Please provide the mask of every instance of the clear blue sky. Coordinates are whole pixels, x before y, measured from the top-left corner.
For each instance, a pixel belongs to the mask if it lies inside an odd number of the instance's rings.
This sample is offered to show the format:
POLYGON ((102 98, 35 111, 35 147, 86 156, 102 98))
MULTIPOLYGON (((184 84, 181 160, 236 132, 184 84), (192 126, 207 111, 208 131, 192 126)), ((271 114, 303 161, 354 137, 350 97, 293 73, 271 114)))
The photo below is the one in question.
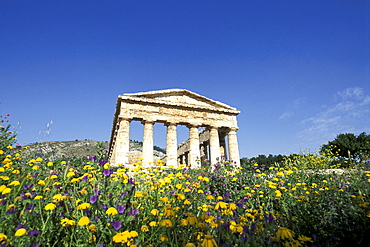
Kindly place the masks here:
MULTIPOLYGON (((256 1, 149 0, 135 1, 49 1, 0 0, 0 114, 10 113, 11 124, 15 125, 20 122, 18 140, 21 145, 39 141, 87 139, 109 141, 117 96, 121 94, 173 88, 184 88, 240 109, 238 138, 241 157, 249 157, 261 154, 287 154, 308 148, 312 150, 333 139, 340 133, 370 133, 370 0, 337 0, 315 1, 310 0, 256 1), (52 120, 50 133, 42 137, 47 125, 52 120)), ((165 148, 165 127, 161 124, 155 124, 155 144, 165 148)), ((142 126, 138 123, 132 123, 131 139, 142 140, 142 126)), ((180 142, 187 138, 186 127, 178 127, 180 142)))

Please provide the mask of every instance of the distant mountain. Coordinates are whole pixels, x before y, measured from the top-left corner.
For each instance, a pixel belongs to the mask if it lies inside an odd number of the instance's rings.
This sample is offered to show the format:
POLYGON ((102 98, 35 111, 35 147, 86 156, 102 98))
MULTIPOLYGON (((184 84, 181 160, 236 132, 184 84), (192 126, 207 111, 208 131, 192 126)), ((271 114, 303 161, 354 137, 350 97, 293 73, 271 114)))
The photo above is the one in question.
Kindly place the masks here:
MULTIPOLYGON (((28 149, 34 156, 39 157, 46 159, 53 160, 60 158, 64 155, 64 157, 82 158, 91 155, 96 155, 99 150, 99 146, 108 149, 109 143, 89 140, 77 140, 73 141, 55 141, 47 142, 33 143, 26 146, 30 147, 28 149)), ((134 141, 130 140, 130 153, 135 156, 140 156, 142 149, 142 142, 134 141)), ((165 150, 159 147, 154 146, 154 157, 156 160, 165 157, 165 150)))

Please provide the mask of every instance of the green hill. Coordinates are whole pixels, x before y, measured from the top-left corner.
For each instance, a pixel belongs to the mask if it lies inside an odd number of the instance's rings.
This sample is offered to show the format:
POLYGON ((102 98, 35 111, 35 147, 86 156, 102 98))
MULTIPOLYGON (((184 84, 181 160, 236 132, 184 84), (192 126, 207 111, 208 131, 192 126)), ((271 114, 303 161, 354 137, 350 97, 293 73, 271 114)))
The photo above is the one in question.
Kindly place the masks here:
MULTIPOLYGON (((43 158, 44 159, 54 160, 60 158, 64 155, 64 157, 81 158, 86 157, 90 155, 96 155, 101 147, 108 149, 109 144, 108 142, 104 142, 88 140, 77 140, 73 141, 52 141, 48 142, 34 143, 27 145, 29 147, 28 149, 34 156, 43 158)), ((142 142, 134 141, 130 140, 130 151, 135 152, 142 151, 142 142)), ((154 149, 155 155, 160 157, 165 155, 165 150, 159 147, 155 146, 154 149)))

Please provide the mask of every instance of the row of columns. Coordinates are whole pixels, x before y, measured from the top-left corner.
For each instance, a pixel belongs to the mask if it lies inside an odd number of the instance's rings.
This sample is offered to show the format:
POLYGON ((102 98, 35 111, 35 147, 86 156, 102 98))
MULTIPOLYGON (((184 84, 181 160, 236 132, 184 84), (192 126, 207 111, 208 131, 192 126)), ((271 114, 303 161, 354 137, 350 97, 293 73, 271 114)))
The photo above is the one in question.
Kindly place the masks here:
MULTIPOLYGON (((238 144, 236 134, 237 128, 227 128, 228 133, 220 132, 222 133, 221 144, 218 128, 214 127, 210 127, 209 150, 212 164, 216 163, 218 158, 225 154, 226 145, 224 140, 226 135, 228 136, 229 158, 239 164, 239 157, 238 144), (221 145, 223 149, 223 155, 221 152, 221 145)), ((115 161, 124 164, 128 164, 130 136, 130 119, 121 119, 117 136, 118 143, 116 144, 115 161)), ((167 160, 166 162, 167 166, 171 165, 175 167, 178 165, 177 142, 177 133, 176 128, 177 124, 173 123, 166 123, 167 128, 166 137, 166 152, 167 160)), ((187 163, 192 165, 193 168, 199 165, 200 155, 201 150, 200 146, 198 126, 192 125, 188 125, 189 131, 189 151, 187 163)), ((151 121, 141 121, 144 126, 143 143, 143 166, 149 166, 153 161, 153 126, 155 122, 151 121)), ((207 148, 203 148, 203 154, 207 153, 207 148)))
MULTIPOLYGON (((223 157, 226 159, 232 160, 240 166, 240 160, 239 155, 237 138, 236 134, 237 128, 224 128, 221 130, 215 127, 209 127, 209 139, 199 144, 199 150, 195 146, 190 145, 189 151, 187 151, 179 155, 178 161, 183 164, 195 164, 194 159, 191 154, 192 150, 196 150, 196 152, 200 153, 202 157, 209 159, 212 164, 217 163, 217 158, 223 157), (228 150, 226 146, 226 137, 228 137, 228 150), (227 156, 227 151, 229 152, 227 156)), ((192 138, 190 135, 189 142, 192 143, 192 138)), ((199 160, 199 154, 198 156, 196 160, 199 160)))

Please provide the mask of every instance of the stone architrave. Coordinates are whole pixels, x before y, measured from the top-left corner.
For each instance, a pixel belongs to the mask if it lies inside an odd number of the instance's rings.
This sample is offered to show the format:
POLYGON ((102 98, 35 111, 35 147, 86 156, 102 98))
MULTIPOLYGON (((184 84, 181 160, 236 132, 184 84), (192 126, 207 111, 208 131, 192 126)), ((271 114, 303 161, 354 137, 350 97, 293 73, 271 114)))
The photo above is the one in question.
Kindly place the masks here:
POLYGON ((164 90, 124 94, 118 96, 114 117, 109 149, 109 159, 112 164, 119 164, 128 165, 128 150, 127 146, 130 130, 129 125, 131 121, 140 121, 144 124, 143 145, 143 165, 148 166, 153 162, 153 125, 156 123, 163 123, 167 126, 166 147, 167 150, 166 165, 178 165, 179 156, 184 158, 182 162, 186 161, 186 164, 195 167, 200 157, 200 146, 209 143, 209 152, 204 152, 211 157, 212 164, 221 156, 220 149, 219 130, 225 130, 228 135, 229 157, 239 164, 239 155, 235 129, 238 129, 236 116, 240 113, 237 109, 220 102, 215 101, 190 91, 183 89, 170 89, 164 90), (179 146, 175 150, 176 138, 176 125, 185 125, 189 127, 189 140, 179 146), (211 132, 199 132, 197 127, 204 127, 211 132))

